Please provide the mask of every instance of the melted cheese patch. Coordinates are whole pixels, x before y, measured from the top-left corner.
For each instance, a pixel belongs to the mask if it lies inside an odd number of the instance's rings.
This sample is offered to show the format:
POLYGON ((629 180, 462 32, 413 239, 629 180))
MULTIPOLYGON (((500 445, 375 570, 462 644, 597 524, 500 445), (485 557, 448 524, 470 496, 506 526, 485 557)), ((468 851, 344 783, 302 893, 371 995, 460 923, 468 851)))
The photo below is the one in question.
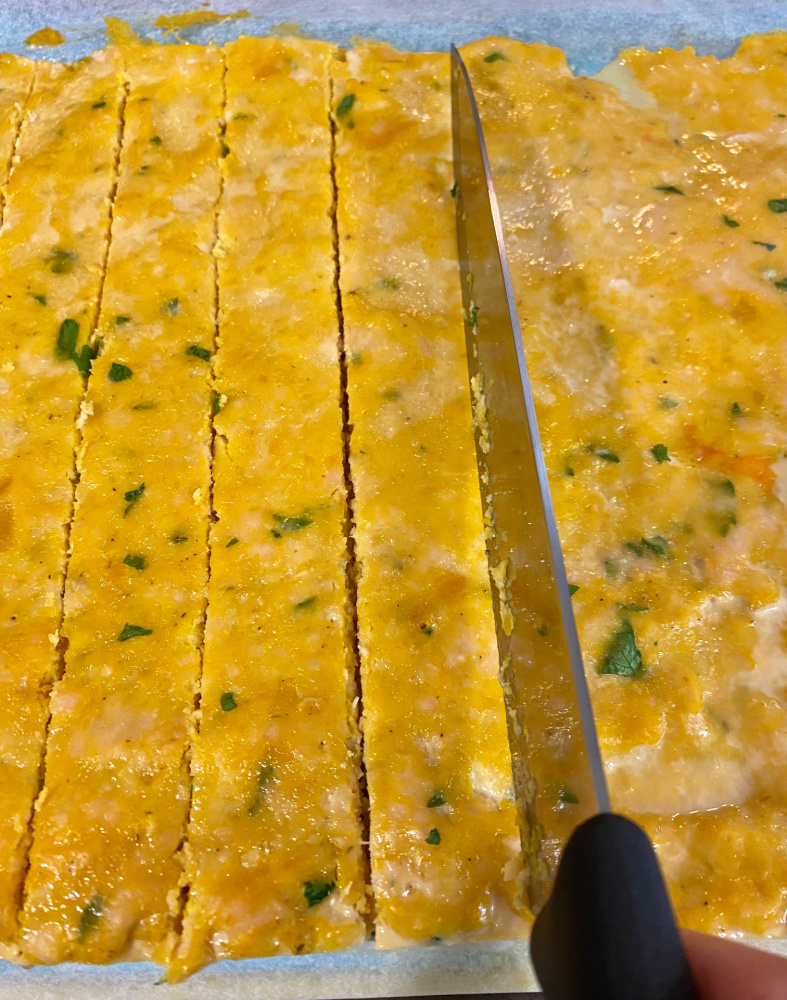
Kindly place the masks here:
MULTIPOLYGON (((787 713, 779 587, 783 580, 787 518, 778 476, 787 447, 783 330, 787 293, 787 243, 780 198, 787 207, 783 149, 784 35, 748 40, 730 61, 695 57, 692 52, 624 53, 620 69, 603 74, 636 100, 628 102, 606 82, 573 77, 558 51, 494 38, 465 49, 484 119, 569 579, 578 587, 573 601, 614 804, 642 820, 656 840, 681 921, 702 929, 782 933, 787 881, 784 802, 787 713)), ((541 786, 538 813, 548 831, 559 827, 566 806, 541 786)))
POLYGON ((370 798, 370 843, 378 947, 393 947, 417 941, 504 938, 526 934, 528 917, 520 899, 521 863, 502 688, 497 678, 498 663, 475 458, 456 248, 451 149, 449 67, 446 55, 412 55, 375 44, 355 49, 333 69, 342 301, 346 344, 356 547, 359 561, 358 616, 364 713, 365 757, 370 798))
POLYGON ((206 600, 211 390, 209 359, 215 333, 215 279, 211 253, 219 179, 219 121, 222 109, 222 57, 216 48, 130 47, 124 51, 129 88, 112 231, 97 339, 103 349, 92 365, 87 394, 62 631, 67 643, 64 675, 54 686, 44 789, 38 804, 20 940, 25 957, 45 964, 65 960, 106 962, 123 955, 165 957, 174 945, 181 867, 178 852, 184 836, 190 789, 186 761, 200 661, 199 652, 206 600))

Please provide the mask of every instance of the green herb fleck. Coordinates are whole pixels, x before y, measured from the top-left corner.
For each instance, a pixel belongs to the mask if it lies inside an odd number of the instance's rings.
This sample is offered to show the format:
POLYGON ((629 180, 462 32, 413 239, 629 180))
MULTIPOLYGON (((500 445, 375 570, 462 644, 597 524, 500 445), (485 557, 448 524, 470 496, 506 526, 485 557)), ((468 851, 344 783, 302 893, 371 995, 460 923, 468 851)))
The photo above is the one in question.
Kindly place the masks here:
POLYGON ((248 815, 253 816, 259 812, 264 799, 264 795, 275 774, 275 770, 273 766, 269 764, 262 764, 259 768, 256 781, 256 792, 255 797, 248 808, 248 815))
POLYGON ((211 353, 208 349, 195 345, 191 345, 185 350, 186 355, 193 356, 198 358, 204 361, 209 362, 211 358, 211 353))
POLYGON ((508 61, 507 57, 503 53, 495 51, 484 57, 484 62, 489 64, 499 61, 508 61))
POLYGON ((220 703, 223 711, 228 712, 237 708, 237 704, 235 700, 232 692, 226 692, 221 695, 220 703))
POLYGON ((115 319, 116 326, 121 326, 125 324, 130 322, 130 317, 122 315, 118 315, 115 319))
POLYGON ((680 404, 675 400, 668 396, 661 396, 659 399, 659 408, 663 410, 669 410, 675 408, 680 404))
POLYGON ((620 463, 620 458, 616 453, 607 448, 598 448, 593 452, 596 456, 609 463, 620 463))
POLYGON ((149 142, 154 145, 159 146, 162 144, 162 139, 158 134, 150 138, 149 142))
POLYGON ((726 537, 733 526, 737 525, 737 515, 731 511, 723 514, 718 518, 717 525, 718 532, 722 537, 726 537))
POLYGON ((558 798, 561 803, 574 805, 579 803, 579 799, 573 792, 566 788, 562 788, 558 794, 558 798))
POLYGON ((683 196, 684 192, 680 189, 672 185, 659 185, 654 186, 654 190, 656 190, 666 194, 671 194, 683 196))
POLYGON ((233 121, 239 121, 248 120, 252 118, 251 114, 243 112, 239 112, 233 116, 233 121))
POLYGON ((132 377, 132 370, 125 365, 118 363, 112 363, 108 375, 109 381, 115 383, 123 381, 132 377))
POLYGON ((620 610, 632 613, 642 613, 648 611, 650 607, 633 604, 619 603, 617 606, 620 610))
POLYGON ((477 324, 477 319, 479 308, 477 305, 473 305, 470 311, 469 316, 467 320, 467 324, 468 328, 472 330, 477 324))
POLYGON ((230 151, 230 147, 224 142, 222 145, 221 158, 225 158, 229 155, 230 151))
POLYGON ((335 887, 335 881, 328 882, 319 880, 305 882, 303 893, 308 907, 310 908, 316 905, 329 896, 335 887))
POLYGON ((96 897, 82 910, 77 931, 77 937, 78 943, 83 944, 96 928, 103 911, 103 901, 101 897, 96 897))
POLYGON ((127 554, 123 561, 123 564, 140 571, 145 569, 147 565, 146 558, 141 555, 135 555, 127 554))
POLYGON ((79 324, 74 320, 69 318, 64 320, 61 324, 56 344, 56 354, 63 359, 74 360, 76 344, 79 332, 79 324))
POLYGON ((214 416, 220 412, 224 405, 226 401, 226 396, 221 393, 216 392, 214 396, 212 408, 214 416))
POLYGON ((787 277, 784 277, 775 281, 774 282, 774 286, 778 289, 782 291, 787 291, 787 277))
POLYGON ((317 596, 314 595, 299 602, 294 605, 294 610, 296 613, 300 613, 311 610, 315 607, 317 600, 317 596))
POLYGON ((735 220, 731 218, 725 214, 721 217, 725 226, 732 228, 738 228, 740 224, 735 220))
POLYGON ((730 410, 730 414, 732 418, 740 418, 743 414, 743 409, 737 401, 732 403, 730 410))
POLYGON ((124 516, 128 513, 133 504, 136 503, 145 491, 145 483, 143 482, 140 486, 132 490, 127 491, 124 495, 124 498, 128 505, 125 511, 124 516))
POLYGON ((118 637, 118 641, 123 642, 132 638, 150 635, 152 633, 152 629, 147 629, 143 627, 126 623, 118 637))
POLYGON ((671 460, 669 456, 667 447, 663 444, 658 444, 653 446, 650 450, 658 465, 666 462, 670 462, 671 460))
POLYGON ((92 104, 92 109, 98 109, 102 108, 106 106, 106 101, 102 100, 92 104))
POLYGON ((307 513, 295 516, 284 516, 277 514, 272 515, 277 527, 271 530, 274 537, 280 538, 284 533, 291 533, 302 529, 311 525, 313 522, 311 518, 307 513))
POLYGON ((31 297, 41 305, 43 306, 47 306, 47 299, 45 295, 41 294, 31 294, 31 297))
POLYGON ((443 793, 440 790, 431 795, 427 802, 427 808, 434 808, 442 806, 446 804, 446 800, 443 793))
POLYGON ((397 290, 399 286, 396 277, 392 277, 390 278, 385 278, 379 279, 376 283, 377 287, 390 290, 397 290))
POLYGON ((639 676, 642 671, 642 656, 637 646, 633 626, 626 620, 612 636, 606 653, 599 668, 600 674, 615 674, 620 676, 633 677, 639 676))
POLYGON ((455 199, 457 197, 458 187, 458 181, 455 181, 450 191, 451 197, 455 199))
POLYGON ((176 297, 169 300, 161 307, 160 311, 162 315, 168 315, 174 317, 179 314, 179 299, 176 297))
POLYGON ((356 99, 355 93, 349 93, 344 96, 337 106, 337 117, 340 118, 347 116, 352 109, 356 99))
POLYGON ((759 246, 765 249, 770 252, 776 250, 776 244, 760 241, 752 241, 753 245, 759 246))
POLYGON ((188 536, 182 535, 173 535, 170 541, 170 544, 176 545, 184 543, 188 540, 188 536))
POLYGON ((619 570, 619 565, 617 561, 610 559, 605 559, 604 562, 606 576, 611 579, 615 578, 618 574, 619 570))
POLYGON ((226 548, 228 548, 238 544, 239 540, 237 537, 233 537, 233 538, 229 540, 225 547, 226 548))
POLYGON ((787 198, 777 198, 768 200, 768 207, 773 213, 780 214, 787 212, 787 198))
POLYGON ((360 364, 362 361, 362 354, 359 352, 351 352, 350 359, 351 363, 356 364, 360 364))
POLYGON ((45 261, 49 266, 52 273, 57 274, 70 274, 73 272, 75 263, 79 257, 75 252, 59 247, 55 247, 45 259, 45 261))
POLYGON ((434 846, 439 845, 441 841, 441 837, 439 832, 436 828, 432 828, 430 832, 426 838, 425 837, 425 842, 429 844, 434 846))
POLYGON ((425 635, 430 636, 434 633, 434 626, 427 623, 421 623, 419 626, 420 629, 425 635))
POLYGON ((736 494, 735 486, 731 480, 728 479, 717 482, 716 484, 721 491, 726 493, 731 496, 735 496, 736 494))
POLYGON ((139 403, 132 406, 132 410, 139 411, 145 411, 155 409, 157 405, 157 401, 144 401, 139 403))
POLYGON ((568 588, 570 596, 572 596, 577 593, 580 588, 579 585, 569 583, 568 588))

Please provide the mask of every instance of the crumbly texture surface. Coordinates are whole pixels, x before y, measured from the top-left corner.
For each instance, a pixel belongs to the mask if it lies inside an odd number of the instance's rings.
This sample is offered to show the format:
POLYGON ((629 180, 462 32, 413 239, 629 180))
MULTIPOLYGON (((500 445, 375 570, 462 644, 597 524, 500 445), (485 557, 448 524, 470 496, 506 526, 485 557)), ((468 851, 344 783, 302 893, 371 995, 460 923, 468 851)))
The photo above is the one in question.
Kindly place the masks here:
POLYGON ((521 902, 521 857, 487 567, 473 436, 456 247, 448 56, 401 53, 377 44, 357 48, 333 68, 342 303, 348 368, 348 391, 356 546, 359 564, 358 612, 366 767, 370 800, 370 845, 378 946, 387 947, 432 939, 469 940, 514 937, 527 933, 527 913, 521 902))
POLYGON ((349 634, 351 615, 346 587, 345 495, 339 354, 339 322, 334 293, 329 65, 336 52, 330 45, 293 39, 248 39, 227 45, 224 187, 219 216, 218 270, 220 315, 215 387, 216 398, 211 569, 198 735, 192 765, 194 780, 186 878, 189 889, 182 941, 170 971, 174 979, 213 959, 334 950, 360 943, 366 936, 366 896, 358 773, 360 764, 354 665, 349 634))
MULTIPOLYGON (((783 933, 787 883, 787 806, 784 755, 787 712, 784 575, 787 553, 787 424, 784 393, 787 363, 783 331, 787 291, 787 177, 783 168, 785 34, 750 39, 727 61, 674 52, 629 51, 600 81, 572 77, 559 50, 491 38, 466 50, 489 142, 548 467, 595 713, 614 803, 643 823, 657 845, 681 922, 714 932, 783 933)), ((539 788, 541 816, 548 833, 560 829, 572 807, 556 783, 539 788)))
MULTIPOLYGON (((211 409, 210 358, 215 332, 215 281, 212 251, 219 186, 219 147, 223 62, 218 48, 130 46, 122 54, 128 88, 111 240, 96 340, 101 352, 93 361, 80 420, 79 477, 71 538, 62 633, 67 642, 63 675, 53 688, 43 790, 37 803, 20 938, 24 957, 44 964, 67 960, 103 962, 126 955, 165 957, 171 947, 179 908, 180 846, 185 837, 190 792, 187 759, 200 667, 199 651, 206 603, 211 409)), ((77 370, 71 360, 59 364, 69 372, 77 370)), ((92 104, 107 99, 94 90, 92 104)))

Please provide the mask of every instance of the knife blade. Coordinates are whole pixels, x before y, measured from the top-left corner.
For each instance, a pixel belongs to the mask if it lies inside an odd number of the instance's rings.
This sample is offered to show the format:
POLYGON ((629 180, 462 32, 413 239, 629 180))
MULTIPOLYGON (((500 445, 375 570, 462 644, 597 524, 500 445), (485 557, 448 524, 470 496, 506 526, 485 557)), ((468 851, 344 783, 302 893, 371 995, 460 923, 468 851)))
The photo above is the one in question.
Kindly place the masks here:
POLYGON ((451 45, 452 123, 458 244, 477 455, 503 685, 506 693, 517 799, 523 805, 523 844, 531 906, 537 914, 530 943, 533 962, 547 1000, 699 1000, 652 843, 636 823, 612 813, 555 517, 495 191, 482 126, 467 69, 456 47, 451 45))
POLYGON ((549 893, 558 857, 574 827, 598 811, 609 811, 609 798, 557 529, 495 191, 479 115, 467 70, 456 48, 452 46, 452 102, 458 238, 468 362, 476 428, 477 459, 485 513, 502 677, 516 712, 512 738, 518 798, 524 798, 529 852, 538 841, 538 861, 529 865, 528 878, 532 905, 537 909, 549 893), (550 817, 545 826, 538 816, 550 817))

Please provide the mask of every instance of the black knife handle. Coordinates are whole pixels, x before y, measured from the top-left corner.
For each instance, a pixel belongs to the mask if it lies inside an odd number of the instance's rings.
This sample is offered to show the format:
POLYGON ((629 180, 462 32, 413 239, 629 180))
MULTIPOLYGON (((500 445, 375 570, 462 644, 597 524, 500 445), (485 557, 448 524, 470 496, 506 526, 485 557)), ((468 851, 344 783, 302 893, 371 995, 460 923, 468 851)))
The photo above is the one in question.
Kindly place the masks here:
POLYGON ((535 921, 531 941, 532 961, 547 1000, 699 1000, 656 855, 650 840, 639 826, 618 814, 604 813, 591 818, 574 831, 563 852, 551 897, 535 921))

